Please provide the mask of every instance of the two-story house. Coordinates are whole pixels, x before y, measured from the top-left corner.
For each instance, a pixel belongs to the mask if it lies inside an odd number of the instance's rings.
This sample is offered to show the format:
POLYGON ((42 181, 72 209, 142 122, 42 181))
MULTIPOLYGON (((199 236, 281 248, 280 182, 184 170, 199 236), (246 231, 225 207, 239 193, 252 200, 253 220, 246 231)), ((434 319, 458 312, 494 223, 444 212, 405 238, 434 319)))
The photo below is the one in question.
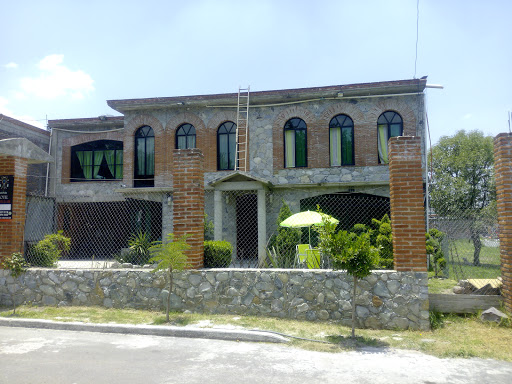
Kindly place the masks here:
POLYGON ((389 209, 388 138, 395 136, 425 136, 425 115, 424 92, 427 78, 407 80, 258 92, 118 100, 107 100, 109 106, 124 116, 118 117, 103 116, 87 119, 50 120, 52 154, 54 158, 49 185, 57 204, 56 227, 71 236, 76 257, 90 256, 107 257, 125 247, 127 237, 137 230, 146 230, 155 239, 173 231, 172 201, 173 197, 174 149, 199 148, 204 156, 205 211, 213 225, 213 238, 231 241, 235 248, 234 265, 264 258, 266 243, 277 227, 276 220, 284 200, 294 212, 319 207, 338 218, 344 227, 382 217, 389 209))

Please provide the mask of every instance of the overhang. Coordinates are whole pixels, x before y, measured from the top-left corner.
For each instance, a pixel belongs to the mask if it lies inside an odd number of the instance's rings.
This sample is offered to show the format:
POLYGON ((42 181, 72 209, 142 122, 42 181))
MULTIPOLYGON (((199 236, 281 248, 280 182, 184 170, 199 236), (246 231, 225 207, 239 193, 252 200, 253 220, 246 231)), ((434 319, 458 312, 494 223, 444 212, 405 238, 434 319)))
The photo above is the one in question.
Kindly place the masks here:
POLYGON ((12 138, 0 140, 0 154, 28 159, 28 164, 49 163, 53 162, 53 158, 46 152, 27 139, 25 138, 12 138))

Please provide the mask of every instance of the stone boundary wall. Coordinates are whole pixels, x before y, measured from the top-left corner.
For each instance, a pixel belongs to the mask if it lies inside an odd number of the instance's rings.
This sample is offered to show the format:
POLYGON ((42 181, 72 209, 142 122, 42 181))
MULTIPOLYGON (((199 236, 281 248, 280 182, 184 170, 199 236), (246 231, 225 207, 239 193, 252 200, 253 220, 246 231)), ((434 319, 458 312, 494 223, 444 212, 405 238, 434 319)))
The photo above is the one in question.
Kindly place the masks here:
MULTIPOLYGON (((351 325, 351 297, 353 278, 344 272, 326 270, 236 269, 207 269, 185 271, 174 275, 175 288, 171 298, 172 310, 203 313, 249 315, 308 320, 339 321, 344 325, 351 325)), ((167 295, 165 273, 152 273, 147 269, 133 269, 115 270, 35 269, 30 270, 15 282, 6 270, 0 270, 0 306, 12 306, 11 292, 16 289, 18 303, 52 306, 81 305, 85 306, 96 305, 107 307, 164 310, 167 295)), ((375 271, 371 275, 360 281, 356 301, 358 327, 393 329, 429 329, 427 273, 417 272, 375 271)))

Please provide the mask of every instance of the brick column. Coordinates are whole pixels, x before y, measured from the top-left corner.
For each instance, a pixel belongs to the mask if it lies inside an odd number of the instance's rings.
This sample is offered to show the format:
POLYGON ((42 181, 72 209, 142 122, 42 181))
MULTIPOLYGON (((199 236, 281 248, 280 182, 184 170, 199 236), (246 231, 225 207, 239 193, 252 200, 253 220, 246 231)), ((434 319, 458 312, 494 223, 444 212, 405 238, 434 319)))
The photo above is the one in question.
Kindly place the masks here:
POLYGON ((503 282, 502 293, 506 309, 512 313, 512 134, 508 133, 503 133, 495 137, 494 142, 494 161, 496 184, 499 233, 502 277, 503 282))
POLYGON ((8 220, 0 220, 0 260, 4 257, 9 255, 15 252, 19 252, 23 253, 24 248, 23 244, 25 220, 27 175, 28 160, 23 158, 0 154, 0 175, 10 175, 14 176, 14 184, 12 208, 12 219, 8 220))
POLYGON ((173 188, 174 234, 177 238, 185 234, 189 235, 187 242, 191 247, 186 253, 192 268, 202 268, 204 264, 204 161, 202 152, 198 149, 189 149, 185 150, 175 149, 173 152, 174 159, 173 182, 173 188))
POLYGON ((402 137, 390 138, 389 145, 390 198, 393 241, 394 267, 396 271, 408 271, 427 272, 427 261, 425 239, 426 234, 421 148, 421 142, 419 137, 402 137))

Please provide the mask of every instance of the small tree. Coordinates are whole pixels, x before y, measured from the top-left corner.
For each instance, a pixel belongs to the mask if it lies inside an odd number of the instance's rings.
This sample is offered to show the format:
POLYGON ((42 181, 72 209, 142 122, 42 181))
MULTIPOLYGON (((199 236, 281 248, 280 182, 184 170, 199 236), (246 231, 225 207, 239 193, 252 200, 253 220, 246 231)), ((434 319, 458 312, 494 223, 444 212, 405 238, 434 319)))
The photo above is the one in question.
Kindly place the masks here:
POLYGON ((369 232, 363 232, 358 235, 355 233, 342 230, 335 232, 336 225, 325 221, 323 227, 317 227, 319 235, 319 247, 323 253, 327 254, 331 258, 333 269, 338 270, 346 270, 353 278, 352 313, 352 338, 355 338, 355 312, 356 292, 358 280, 363 278, 371 274, 371 270, 377 265, 379 256, 379 249, 371 245, 369 232))
POLYGON ((431 148, 429 159, 429 169, 431 173, 432 181, 430 185, 430 204, 435 214, 443 218, 460 221, 467 222, 469 226, 469 236, 474 245, 473 264, 476 266, 480 265, 480 254, 482 247, 480 236, 487 223, 496 221, 496 196, 494 172, 493 139, 489 136, 484 136, 482 132, 477 131, 467 132, 461 130, 451 137, 444 136, 440 138, 439 142, 431 148))
POLYGON ((152 256, 149 261, 159 264, 151 271, 154 272, 161 270, 167 271, 168 291, 166 313, 166 321, 169 322, 170 303, 170 299, 173 287, 173 271, 181 271, 191 266, 190 265, 184 252, 184 251, 190 248, 190 245, 186 243, 187 235, 184 235, 177 240, 174 240, 174 234, 171 233, 167 235, 167 242, 158 242, 151 247, 150 250, 152 256))
POLYGON ((277 235, 272 237, 269 242, 267 253, 274 254, 274 267, 279 268, 292 268, 295 260, 295 251, 296 245, 300 243, 301 239, 301 228, 293 228, 281 227, 279 224, 292 215, 292 213, 289 207, 283 199, 276 223, 277 225, 277 235))
MULTIPOLYGON (((2 267, 10 271, 10 275, 16 280, 23 274, 26 272, 29 266, 25 261, 21 253, 16 252, 9 256, 4 259, 2 263, 2 267)), ((12 291, 13 307, 13 314, 15 314, 16 306, 16 285, 12 291)))

